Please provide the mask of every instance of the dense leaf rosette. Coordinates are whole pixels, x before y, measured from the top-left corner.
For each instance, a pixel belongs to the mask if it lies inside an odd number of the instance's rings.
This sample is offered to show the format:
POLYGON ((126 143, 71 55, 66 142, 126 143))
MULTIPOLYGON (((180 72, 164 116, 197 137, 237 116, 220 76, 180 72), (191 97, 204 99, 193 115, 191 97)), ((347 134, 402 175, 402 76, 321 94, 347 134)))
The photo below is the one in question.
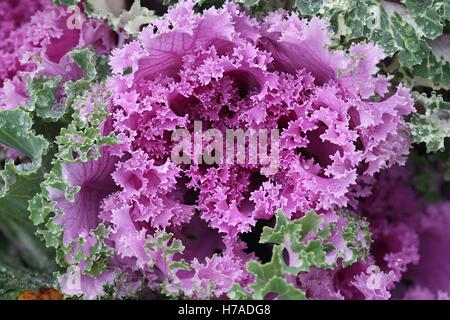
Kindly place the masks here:
MULTIPOLYGON (((332 50, 328 24, 319 18, 301 19, 297 14, 279 11, 257 21, 232 3, 196 14, 191 1, 183 1, 161 18, 142 30, 136 38, 113 52, 110 62, 113 73, 105 85, 97 85, 71 102, 74 122, 58 136, 59 150, 54 168, 46 177, 42 193, 31 200, 32 220, 44 227, 40 232, 49 244, 58 248, 61 264, 69 266, 67 273, 60 277, 61 288, 67 294, 94 298, 114 291, 114 296, 125 296, 144 288, 162 289, 166 295, 194 298, 222 298, 231 290, 242 297, 253 292, 260 298, 277 287, 282 297, 311 295, 305 281, 292 281, 292 276, 304 277, 331 267, 344 268, 366 257, 369 242, 367 228, 350 215, 340 215, 338 209, 352 204, 367 193, 363 183, 385 168, 404 163, 411 141, 404 118, 414 110, 410 91, 403 86, 391 87, 387 77, 377 75, 377 65, 385 56, 382 49, 368 43, 354 44, 348 51, 332 50), (194 121, 201 121, 204 128, 213 128, 224 134, 227 129, 278 129, 280 133, 279 156, 270 164, 177 164, 170 159, 175 144, 170 135, 177 129, 194 130, 194 121), (271 264, 282 263, 281 249, 292 251, 292 263, 279 265, 270 279, 260 280, 258 268, 269 268, 256 262, 257 258, 248 248, 242 236, 254 230, 257 223, 270 223, 278 209, 282 211, 278 216, 278 228, 289 230, 282 241, 274 234, 263 233, 262 244, 276 243, 271 264), (314 229, 310 239, 301 231, 305 224, 314 229), (309 226, 310 218, 317 227, 309 226)), ((363 296, 366 290, 364 274, 349 284, 363 296)), ((71 55, 86 74, 91 70, 81 58, 76 53, 71 55)))

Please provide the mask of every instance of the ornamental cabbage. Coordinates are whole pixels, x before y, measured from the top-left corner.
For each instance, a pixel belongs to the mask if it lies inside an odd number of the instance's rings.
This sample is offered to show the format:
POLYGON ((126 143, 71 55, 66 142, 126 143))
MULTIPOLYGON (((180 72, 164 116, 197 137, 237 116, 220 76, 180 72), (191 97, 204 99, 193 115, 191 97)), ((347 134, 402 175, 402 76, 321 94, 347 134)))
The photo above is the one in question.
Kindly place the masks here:
POLYGON ((449 216, 448 106, 446 78, 419 65, 440 51, 440 60, 432 60, 445 70, 445 25, 450 7, 436 1, 436 25, 423 23, 435 11, 419 12, 413 1, 402 0, 400 4, 367 0, 358 1, 357 8, 374 9, 385 26, 370 23, 358 29, 357 12, 347 1, 336 3, 300 1, 214 1, 175 1, 161 17, 135 0, 129 11, 99 9, 99 1, 71 1, 24 0, 1 3, 0 10, 8 18, 0 23, 0 34, 8 40, 0 42, 0 140, 3 163, 0 173, 0 242, 8 238, 9 254, 0 254, 0 267, 6 264, 8 274, 0 272, 0 296, 39 291, 43 285, 57 288, 65 298, 96 299, 340 299, 448 299, 450 284, 446 271, 449 216), (22 281, 13 288, 3 284, 18 262, 10 257, 21 250, 26 265, 17 269, 22 281), (29 277, 20 275, 29 265, 34 268, 29 277), (443 90, 431 94, 427 88, 443 90), (422 32, 410 29, 415 24, 422 32))

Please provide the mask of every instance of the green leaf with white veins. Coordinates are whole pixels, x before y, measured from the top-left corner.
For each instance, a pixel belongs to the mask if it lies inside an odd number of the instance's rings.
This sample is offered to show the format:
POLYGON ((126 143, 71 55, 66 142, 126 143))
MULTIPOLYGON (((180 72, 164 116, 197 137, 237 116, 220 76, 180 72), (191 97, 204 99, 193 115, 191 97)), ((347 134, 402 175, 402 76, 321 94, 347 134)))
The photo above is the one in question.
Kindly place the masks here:
POLYGON ((418 143, 424 142, 426 144, 428 152, 436 152, 444 150, 444 140, 450 137, 450 103, 443 100, 441 96, 432 95, 429 99, 426 95, 421 95, 416 92, 415 97, 416 104, 422 105, 425 110, 425 114, 422 115, 418 113, 414 114, 410 122, 411 131, 415 142, 418 143))
POLYGON ((34 272, 24 268, 9 265, 4 263, 0 259, 0 300, 15 300, 25 290, 37 290, 44 287, 51 287, 54 285, 52 277, 48 274, 38 272, 34 272))
POLYGON ((52 255, 39 240, 34 237, 35 228, 28 219, 27 203, 39 190, 39 184, 43 178, 42 164, 44 155, 47 150, 49 144, 42 136, 36 135, 32 129, 32 119, 24 109, 0 110, 0 143, 19 151, 32 161, 16 165, 11 162, 7 162, 4 168, 0 173, 0 229, 5 236, 18 250, 20 258, 28 265, 38 270, 54 268, 52 255))
POLYGON ((274 244, 271 261, 263 264, 255 260, 249 262, 247 267, 249 272, 254 275, 255 281, 250 285, 251 293, 246 292, 235 283, 230 293, 230 297, 240 299, 264 299, 270 294, 274 295, 279 299, 305 299, 305 293, 294 285, 294 279, 301 273, 310 271, 312 267, 328 269, 333 268, 340 264, 344 267, 367 257, 371 241, 367 222, 346 212, 329 213, 326 220, 312 210, 299 219, 291 221, 280 211, 276 216, 276 224, 273 228, 265 227, 261 235, 260 244, 274 244))
POLYGON ((261 264, 255 261, 250 261, 248 264, 248 271, 255 276, 255 282, 250 287, 254 292, 252 296, 253 299, 260 300, 264 299, 269 294, 276 294, 277 298, 284 300, 301 300, 305 299, 305 295, 302 291, 286 281, 283 269, 283 248, 280 246, 275 246, 273 250, 272 259, 271 261, 265 264, 261 264))
POLYGON ((65 110, 63 105, 59 104, 56 98, 56 94, 61 81, 60 77, 43 77, 35 78, 31 79, 29 85, 28 89, 30 98, 29 103, 29 109, 35 111, 37 116, 50 120, 57 120, 63 115, 65 110))
POLYGON ((435 89, 441 89, 450 90, 450 34, 445 34, 429 42, 428 43, 431 48, 431 52, 421 64, 415 66, 412 70, 412 75, 409 79, 411 86, 424 86, 431 87, 435 89))
POLYGON ((108 58, 105 56, 96 54, 93 49, 89 48, 78 50, 74 50, 69 54, 72 58, 84 72, 84 80, 91 82, 96 81, 100 81, 106 78, 110 74, 110 69, 108 63, 108 58))
POLYGON ((421 0, 401 0, 401 2, 405 4, 408 11, 413 16, 416 23, 419 27, 421 32, 429 39, 434 39, 443 33, 443 27, 445 23, 445 20, 450 20, 450 3, 446 0, 429 0, 425 1, 421 0))
POLYGON ((433 41, 443 34, 443 27, 450 19, 450 3, 446 0, 403 0, 399 3, 383 0, 361 0, 355 1, 351 0, 329 1, 296 0, 295 5, 302 14, 311 16, 318 15, 329 21, 336 35, 336 40, 340 41, 342 36, 345 43, 366 39, 376 43, 383 48, 387 55, 392 56, 396 53, 400 67, 419 74, 424 79, 431 78, 433 88, 437 89, 450 87, 450 80, 448 76, 448 60, 440 58, 434 51, 436 45, 433 41))
POLYGON ((26 111, 19 109, 12 110, 0 110, 0 143, 8 146, 18 151, 19 151, 32 160, 39 161, 48 146, 48 142, 43 137, 35 135, 31 128, 32 126, 32 119, 26 111))

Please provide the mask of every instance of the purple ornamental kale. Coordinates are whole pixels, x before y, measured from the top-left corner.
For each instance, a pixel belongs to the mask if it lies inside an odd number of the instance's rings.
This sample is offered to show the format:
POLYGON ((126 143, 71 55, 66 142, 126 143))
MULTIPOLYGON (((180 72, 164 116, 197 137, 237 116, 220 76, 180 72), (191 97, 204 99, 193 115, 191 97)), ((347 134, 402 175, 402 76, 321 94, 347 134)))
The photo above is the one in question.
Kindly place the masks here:
MULTIPOLYGON (((52 190, 52 198, 64 214, 53 221, 64 229, 64 244, 69 245, 81 235, 86 239, 81 249, 87 254, 95 245, 95 231, 101 223, 109 230, 105 244, 115 252, 108 261, 108 269, 98 276, 82 276, 83 288, 75 292, 91 298, 103 294, 102 284, 117 282, 125 277, 124 294, 138 287, 136 279, 146 279, 146 286, 157 289, 163 282, 167 293, 181 293, 190 298, 223 298, 235 282, 246 288, 254 279, 246 270, 247 261, 258 258, 248 251, 241 236, 252 231, 257 222, 269 221, 278 209, 291 219, 297 219, 312 209, 326 218, 338 207, 347 207, 363 194, 357 185, 382 170, 404 162, 411 143, 404 118, 414 110, 409 90, 400 85, 396 88, 390 86, 387 77, 377 75, 377 65, 385 56, 380 48, 366 43, 353 45, 347 52, 330 49, 331 41, 327 23, 317 18, 301 19, 295 13, 275 12, 261 21, 251 18, 236 5, 229 2, 219 9, 211 8, 200 14, 194 13, 192 1, 183 1, 141 32, 137 39, 114 51, 110 63, 114 74, 106 82, 112 98, 107 104, 110 115, 105 133, 114 132, 121 143, 103 149, 100 159, 81 164, 63 164, 62 173, 70 187, 80 189, 73 202, 68 202, 63 193, 52 190), (265 165, 243 164, 226 165, 176 164, 170 160, 175 143, 171 139, 172 131, 181 128, 193 131, 195 121, 202 121, 204 129, 215 128, 223 133, 228 129, 280 129, 279 171, 273 175, 265 175, 265 165), (161 240, 160 230, 172 233, 184 245, 184 252, 169 254, 163 250, 179 244, 176 240, 161 240), (190 270, 168 268, 173 261, 189 263, 190 270)), ((365 270, 368 265, 356 265, 350 276, 342 275, 343 289, 338 292, 325 287, 310 289, 332 297, 372 297, 366 290, 365 270), (345 285, 360 289, 357 294, 345 294, 345 285)), ((397 277, 396 270, 386 270, 382 289, 376 297, 388 297, 391 285, 397 277)), ((76 262, 70 252, 66 257, 74 272, 84 272, 90 261, 76 262)), ((66 274, 61 280, 62 291, 74 294, 66 274)), ((327 279, 323 274, 312 271, 306 275, 310 284, 313 279, 327 279)), ((404 227, 399 225, 393 234, 404 227)))

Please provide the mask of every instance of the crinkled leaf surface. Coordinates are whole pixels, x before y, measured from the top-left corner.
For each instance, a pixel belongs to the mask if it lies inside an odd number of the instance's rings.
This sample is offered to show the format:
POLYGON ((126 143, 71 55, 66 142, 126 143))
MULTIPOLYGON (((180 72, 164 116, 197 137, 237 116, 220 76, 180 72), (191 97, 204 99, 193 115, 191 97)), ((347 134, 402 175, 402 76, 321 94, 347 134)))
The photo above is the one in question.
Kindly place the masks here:
POLYGON ((53 287, 53 279, 50 275, 32 271, 19 267, 13 267, 3 263, 0 261, 0 300, 15 300, 24 290, 37 290, 44 287, 53 287))
POLYGON ((426 144, 428 152, 444 151, 444 140, 450 137, 450 102, 445 102, 441 96, 433 95, 429 98, 425 95, 416 94, 415 96, 416 104, 421 104, 426 114, 420 114, 418 113, 414 114, 410 122, 411 131, 415 142, 419 143, 423 142, 426 144))
POLYGON ((43 173, 41 168, 43 156, 47 149, 49 144, 43 137, 35 134, 31 127, 33 122, 27 111, 19 109, 0 111, 0 143, 18 151, 31 160, 18 165, 8 161, 0 173, 0 229, 7 239, 18 249, 18 253, 28 266, 39 269, 53 268, 51 254, 39 240, 34 237, 35 229, 28 219, 27 203, 38 190, 37 186, 42 179, 43 173))
POLYGON ((236 284, 230 292, 231 297, 239 299, 263 299, 269 296, 279 299, 305 299, 305 293, 294 286, 296 276, 302 272, 308 272, 312 267, 323 268, 329 268, 336 267, 339 258, 343 258, 342 264, 345 266, 367 257, 371 241, 367 222, 356 218, 348 213, 340 213, 341 217, 346 221, 345 225, 333 231, 336 226, 332 223, 326 223, 321 216, 312 211, 301 218, 293 221, 288 220, 282 212, 278 212, 276 218, 276 224, 274 228, 265 227, 261 235, 260 243, 267 244, 274 244, 271 261, 267 263, 261 263, 254 261, 248 262, 248 271, 254 275, 255 279, 254 283, 250 285, 251 294, 247 293, 236 284), (332 241, 335 237, 336 233, 341 235, 344 244, 337 248, 332 241))
POLYGON ((64 106, 59 103, 56 98, 57 90, 61 82, 61 77, 47 77, 43 76, 38 78, 31 78, 29 85, 29 97, 30 95, 29 106, 30 110, 35 110, 37 116, 42 118, 54 120, 58 120, 64 113, 64 106))

